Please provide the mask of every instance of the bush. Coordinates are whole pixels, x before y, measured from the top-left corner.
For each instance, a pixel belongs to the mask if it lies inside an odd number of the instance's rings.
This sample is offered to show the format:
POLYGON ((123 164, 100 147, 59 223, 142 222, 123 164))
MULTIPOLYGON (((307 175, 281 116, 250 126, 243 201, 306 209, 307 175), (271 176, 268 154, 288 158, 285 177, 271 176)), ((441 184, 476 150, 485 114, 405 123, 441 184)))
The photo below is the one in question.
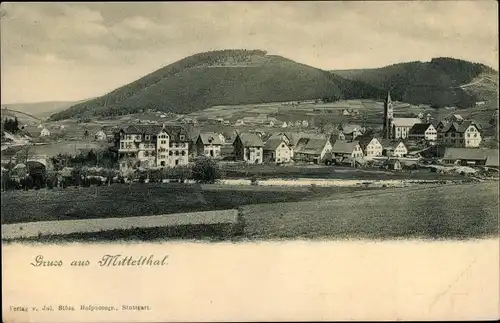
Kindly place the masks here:
POLYGON ((195 161, 192 167, 192 175, 193 179, 199 183, 214 183, 221 177, 221 173, 220 169, 215 161, 207 157, 201 157, 195 161))

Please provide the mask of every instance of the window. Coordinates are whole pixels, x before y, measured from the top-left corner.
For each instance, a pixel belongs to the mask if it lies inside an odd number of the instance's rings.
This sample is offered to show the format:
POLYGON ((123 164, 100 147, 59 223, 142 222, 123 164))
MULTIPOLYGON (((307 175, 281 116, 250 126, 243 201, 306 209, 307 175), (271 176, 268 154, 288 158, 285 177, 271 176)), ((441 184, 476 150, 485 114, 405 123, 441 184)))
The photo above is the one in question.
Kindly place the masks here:
POLYGON ((172 156, 173 154, 173 152, 171 151, 169 151, 169 155, 172 156))
POLYGON ((179 151, 175 151, 175 155, 178 156, 179 155, 179 151))
MULTIPOLYGON (((182 156, 185 156, 186 151, 185 153, 184 149, 181 153, 182 156)), ((213 151, 211 151, 211 156, 213 156, 213 151)))
POLYGON ((256 154, 257 157, 261 156, 260 155, 260 151, 257 151, 256 154))
POLYGON ((179 160, 177 158, 175 161, 175 165, 178 165, 179 164, 179 160))
POLYGON ((280 146, 283 148, 286 146, 283 144, 280 146))
POLYGON ((120 149, 124 149, 124 144, 122 141, 120 144, 120 149))
POLYGON ((180 135, 180 139, 181 141, 185 140, 185 136, 184 135, 180 135))

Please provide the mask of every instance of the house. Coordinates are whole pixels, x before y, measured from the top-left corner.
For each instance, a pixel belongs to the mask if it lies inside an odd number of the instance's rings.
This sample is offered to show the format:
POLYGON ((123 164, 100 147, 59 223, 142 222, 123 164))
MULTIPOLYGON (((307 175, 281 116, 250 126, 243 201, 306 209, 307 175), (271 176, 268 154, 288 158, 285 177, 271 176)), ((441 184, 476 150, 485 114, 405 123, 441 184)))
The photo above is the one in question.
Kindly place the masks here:
POLYGON ((325 155, 331 151, 332 145, 329 139, 325 138, 319 138, 302 137, 298 141, 293 150, 293 155, 295 160, 318 163, 324 159, 325 155))
POLYGON ((393 118, 392 121, 391 125, 392 129, 392 138, 395 139, 405 139, 408 137, 410 130, 414 125, 423 122, 418 118, 393 118))
POLYGON ((334 157, 338 160, 348 157, 357 159, 358 158, 363 158, 363 151, 358 141, 337 140, 333 145, 331 152, 334 157))
POLYGON ((401 171, 402 169, 402 165, 400 161, 401 160, 395 159, 389 159, 387 163, 387 169, 397 171, 401 171))
POLYGON ((291 146, 293 145, 292 140, 286 133, 276 133, 272 135, 271 135, 268 140, 274 139, 273 140, 279 139, 285 141, 286 144, 291 146))
POLYGON ((339 137, 339 139, 344 140, 355 140, 355 139, 363 134, 365 130, 362 126, 355 124, 343 124, 339 125, 338 130, 340 130, 339 137))
POLYGON ((263 149, 264 145, 260 137, 254 133, 239 133, 233 143, 235 159, 245 161, 249 163, 261 164, 263 157, 263 149))
POLYGON ((50 132, 47 128, 43 128, 40 133, 40 137, 43 137, 50 136, 51 133, 50 132))
POLYGON ((438 139, 439 143, 448 146, 466 148, 476 148, 480 146, 482 140, 481 133, 481 126, 473 120, 467 120, 469 121, 464 121, 460 124, 455 122, 450 123, 445 127, 438 134, 438 139))
POLYGON ((455 122, 460 124, 460 123, 464 121, 463 117, 462 116, 458 114, 454 114, 452 113, 445 119, 450 122, 455 122))
POLYGON ((284 128, 287 128, 288 126, 286 122, 283 122, 282 126, 280 127, 284 128))
POLYGON ((398 141, 384 140, 379 141, 381 142, 383 149, 382 155, 384 156, 393 157, 405 157, 408 153, 408 149, 405 143, 400 140, 398 141))
POLYGON ((379 139, 375 137, 371 136, 367 136, 367 137, 360 138, 359 141, 360 146, 364 153, 366 157, 375 157, 382 156, 383 151, 383 147, 379 139))
POLYGON ((302 124, 303 123, 299 120, 298 119, 295 123, 296 128, 297 127, 300 127, 302 124))
POLYGON ((203 133, 199 134, 196 140, 195 147, 196 145, 196 152, 197 156, 205 156, 213 158, 221 158, 221 148, 226 141, 221 139, 221 134, 213 132, 209 133, 203 133))
POLYGON ((100 141, 105 140, 107 139, 107 135, 106 134, 103 130, 98 130, 100 131, 96 132, 94 136, 95 140, 96 140, 100 141))
POLYGON ((40 124, 36 127, 39 129, 40 129, 44 128, 42 124, 40 124))
POLYGON ((449 123, 445 120, 444 120, 439 121, 436 126, 433 124, 438 134, 438 138, 439 140, 439 135, 442 131, 449 123))
POLYGON ((489 167, 498 167, 498 149, 488 149, 466 148, 460 148, 448 147, 444 149, 443 160, 443 164, 456 164, 474 166, 483 165, 489 167))
POLYGON ((343 116, 349 116, 350 114, 348 110, 346 109, 344 109, 342 113, 343 116))
POLYGON ((307 120, 303 120, 302 123, 302 127, 309 127, 309 122, 307 120))
POLYGON ((264 160, 268 162, 285 163, 290 162, 292 155, 292 149, 286 142, 283 138, 269 138, 263 147, 264 160))
POLYGON ((242 126, 246 123, 241 119, 238 119, 235 123, 235 126, 242 126))
POLYGON ((128 159, 134 162, 132 167, 138 166, 147 168, 152 167, 173 167, 179 165, 188 165, 189 139, 186 131, 181 125, 167 125, 130 125, 120 129, 117 135, 117 139, 116 143, 118 150, 120 162, 120 168, 125 167, 131 167, 125 161, 128 159), (125 160, 122 163, 121 159, 125 160))
POLYGON ((418 141, 423 139, 427 141, 434 142, 437 140, 437 131, 431 123, 418 123, 413 126, 410 130, 408 137, 409 139, 418 141))

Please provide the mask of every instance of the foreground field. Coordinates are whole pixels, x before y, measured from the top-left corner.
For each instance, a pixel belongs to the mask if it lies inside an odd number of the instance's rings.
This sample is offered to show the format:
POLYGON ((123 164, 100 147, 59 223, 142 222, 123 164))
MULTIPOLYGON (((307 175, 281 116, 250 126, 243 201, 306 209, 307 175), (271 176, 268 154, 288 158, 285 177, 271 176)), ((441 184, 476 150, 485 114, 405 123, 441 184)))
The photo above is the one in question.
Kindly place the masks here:
POLYGON ((243 205, 259 203, 274 203, 300 200, 314 196, 336 192, 351 192, 364 188, 317 188, 313 190, 306 187, 298 188, 238 187, 211 185, 197 185, 171 184, 136 184, 128 185, 116 184, 109 186, 82 188, 68 188, 64 190, 16 191, 3 192, 1 196, 1 224, 26 222, 81 219, 166 214, 184 212, 204 211, 237 208, 243 205))
POLYGON ((373 238, 377 239, 392 238, 467 238, 496 235, 499 233, 498 222, 498 181, 478 184, 452 185, 441 187, 414 189, 389 189, 382 191, 334 195, 318 201, 291 203, 279 203, 268 205, 251 205, 243 207, 243 215, 245 236, 257 239, 298 238, 373 238))
MULTIPOLYGON (((25 229, 31 226, 38 228, 37 222, 30 224, 25 228, 23 222, 108 218, 124 218, 129 228, 86 232, 64 227, 74 233, 66 236, 54 235, 34 237, 37 241, 141 240, 192 239, 237 239, 264 240, 305 238, 310 239, 382 239, 407 238, 440 239, 464 239, 497 236, 499 232, 498 221, 498 182, 485 182, 481 183, 398 188, 370 189, 359 187, 315 188, 289 188, 249 186, 245 187, 185 185, 176 184, 136 186, 136 190, 123 185, 103 188, 99 195, 91 195, 96 188, 67 190, 59 194, 46 194, 38 191, 35 199, 33 194, 2 195, 2 232, 11 224, 18 223, 25 229), (148 224, 145 228, 140 228, 141 221, 128 218, 137 215, 168 214, 183 212, 231 209, 239 209, 236 222, 227 223, 211 222, 207 224, 169 226, 148 224)), ((74 221, 64 221, 55 226, 70 224, 74 221)), ((47 221, 45 227, 53 229, 47 221)))
POLYGON ((468 178, 458 174, 440 174, 433 172, 429 169, 424 169, 412 170, 412 172, 400 172, 388 171, 376 168, 368 169, 337 166, 313 165, 289 165, 285 166, 273 165, 241 165, 227 164, 222 167, 226 177, 229 178, 255 177, 263 179, 272 178, 322 178, 335 179, 368 180, 398 179, 427 180, 462 180, 468 178))

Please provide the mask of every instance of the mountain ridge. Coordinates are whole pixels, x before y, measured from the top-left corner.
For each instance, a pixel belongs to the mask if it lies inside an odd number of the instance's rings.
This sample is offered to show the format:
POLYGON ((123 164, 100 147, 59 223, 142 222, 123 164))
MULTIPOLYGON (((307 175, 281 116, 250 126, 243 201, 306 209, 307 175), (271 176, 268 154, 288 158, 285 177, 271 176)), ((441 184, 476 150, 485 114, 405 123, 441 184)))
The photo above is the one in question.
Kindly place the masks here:
MULTIPOLYGON (((78 104, 69 109, 51 116, 51 120, 87 116, 107 116, 133 113, 148 109, 178 113, 188 113, 205 109, 215 105, 252 104, 272 102, 314 99, 329 97, 339 99, 344 98, 343 92, 354 93, 352 89, 348 92, 351 82, 332 75, 329 72, 276 55, 268 55, 266 51, 258 50, 224 50, 195 54, 163 67, 132 82, 95 99, 78 104)), ((366 85, 365 92, 373 92, 368 95, 383 98, 383 91, 366 85)))
POLYGON ((172 113, 187 114, 217 105, 231 105, 318 99, 333 101, 341 99, 383 99, 390 88, 393 99, 416 104, 430 104, 438 108, 453 105, 460 107, 470 107, 484 96, 489 95, 488 100, 492 100, 492 91, 483 80, 491 80, 491 78, 480 78, 481 73, 499 73, 485 65, 452 58, 434 58, 429 62, 405 62, 374 69, 367 69, 326 71, 277 55, 270 55, 264 50, 248 50, 229 49, 195 54, 163 67, 136 80, 96 98, 81 102, 50 116, 50 120, 87 117, 103 117, 136 113, 149 109, 172 113), (479 78, 479 82, 475 87, 473 80, 479 78))
POLYGON ((478 101, 485 100, 493 102, 497 100, 498 95, 496 89, 498 85, 498 71, 486 65, 448 57, 438 57, 426 62, 418 61, 399 63, 378 68, 366 69, 332 70, 331 73, 353 81, 361 81, 375 87, 390 89, 393 96, 399 100, 415 104, 430 104, 438 108, 453 105, 463 108, 471 107, 478 101), (479 86, 485 86, 481 91, 476 88, 464 89, 475 80, 479 86), (487 82, 481 85, 482 81, 487 82))

